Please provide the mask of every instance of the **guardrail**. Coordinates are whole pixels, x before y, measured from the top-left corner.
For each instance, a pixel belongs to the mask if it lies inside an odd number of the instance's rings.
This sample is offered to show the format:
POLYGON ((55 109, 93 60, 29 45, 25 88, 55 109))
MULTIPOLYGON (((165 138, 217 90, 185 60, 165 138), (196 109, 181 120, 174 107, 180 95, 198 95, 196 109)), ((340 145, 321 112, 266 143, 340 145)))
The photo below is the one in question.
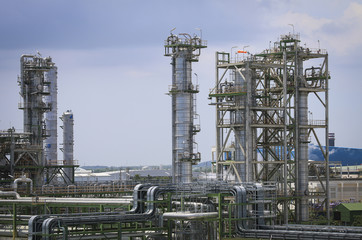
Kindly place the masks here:
POLYGON ((326 125, 326 121, 324 120, 313 120, 309 119, 308 121, 308 125, 313 125, 322 126, 326 125))
POLYGON ((72 165, 69 161, 65 160, 48 160, 47 165, 48 166, 62 166, 75 165, 79 165, 79 161, 77 160, 72 160, 72 165))

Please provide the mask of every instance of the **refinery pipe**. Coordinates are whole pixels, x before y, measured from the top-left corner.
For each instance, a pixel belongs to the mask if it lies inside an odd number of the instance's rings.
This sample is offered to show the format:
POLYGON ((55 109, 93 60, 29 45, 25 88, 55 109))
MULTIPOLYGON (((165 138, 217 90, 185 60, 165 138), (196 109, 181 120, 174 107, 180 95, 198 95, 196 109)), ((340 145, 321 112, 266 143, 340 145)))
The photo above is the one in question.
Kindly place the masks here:
POLYGON ((34 193, 33 192, 33 182, 30 178, 26 178, 25 176, 20 177, 22 178, 18 178, 14 180, 14 191, 17 192, 18 184, 18 182, 30 183, 30 194, 34 193))

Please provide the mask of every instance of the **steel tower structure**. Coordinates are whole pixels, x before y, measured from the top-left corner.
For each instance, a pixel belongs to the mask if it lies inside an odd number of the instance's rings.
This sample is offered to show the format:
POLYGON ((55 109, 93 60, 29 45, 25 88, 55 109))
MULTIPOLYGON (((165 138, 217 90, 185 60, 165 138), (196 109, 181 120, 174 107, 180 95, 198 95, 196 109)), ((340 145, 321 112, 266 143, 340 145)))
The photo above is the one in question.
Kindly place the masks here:
POLYGON ((325 203, 329 215, 329 170, 325 171, 318 176, 325 192, 312 195, 308 192, 308 144, 313 136, 324 155, 324 161, 320 163, 328 170, 329 165, 328 144, 328 55, 325 50, 308 48, 300 46, 299 35, 290 34, 281 36, 281 40, 274 43, 274 47, 265 50, 261 53, 242 60, 231 59, 231 54, 222 52, 216 52, 216 84, 208 96, 213 99, 211 104, 216 106, 216 167, 218 180, 227 179, 234 175, 237 181, 272 181, 278 183, 284 222, 288 222, 288 215, 291 204, 295 204, 294 220, 298 222, 307 221, 309 216, 309 199, 313 198, 325 203), (324 113, 324 120, 308 120, 308 101, 311 94, 324 113), (231 145, 235 150, 235 154, 231 155, 228 151, 231 145), (326 148, 322 148, 321 141, 324 134, 326 148), (322 128, 321 134, 315 129, 322 128))
POLYGON ((44 180, 43 177, 43 168, 46 164, 43 155, 43 141, 46 136, 46 126, 43 117, 45 112, 51 110, 51 103, 44 103, 44 97, 50 95, 48 87, 50 84, 45 77, 45 73, 55 66, 51 58, 44 58, 34 55, 22 55, 20 60, 21 64, 21 69, 19 83, 21 89, 20 94, 23 100, 18 107, 24 111, 24 133, 30 133, 29 140, 30 145, 25 151, 19 152, 15 152, 15 160, 14 164, 20 166, 27 166, 28 172, 27 171, 28 177, 33 179, 38 184, 42 184, 44 180))
POLYGON ((50 84, 45 78, 45 72, 47 72, 55 65, 50 58, 43 58, 33 55, 23 55, 21 58, 21 74, 19 83, 21 88, 20 94, 24 101, 18 105, 20 109, 24 110, 24 132, 28 132, 31 133, 31 144, 37 146, 41 146, 42 142, 45 137, 45 123, 43 120, 44 113, 51 109, 50 103, 46 104, 44 102, 44 97, 50 94, 46 86, 50 84))
POLYGON ((169 90, 169 94, 172 98, 172 153, 173 183, 190 183, 192 179, 192 165, 200 161, 200 153, 195 151, 194 136, 200 129, 198 125, 194 124, 194 119, 197 117, 196 112, 195 99, 198 92, 198 86, 193 84, 192 79, 192 62, 197 62, 202 48, 206 48, 206 42, 197 36, 192 37, 188 34, 182 33, 178 35, 171 34, 165 42, 165 56, 169 56, 173 59, 171 60, 172 70, 172 84, 169 90))
MULTIPOLYGON (((32 180, 36 187, 51 183, 60 174, 66 182, 74 182, 74 169, 78 165, 74 165, 73 156, 69 158, 62 164, 58 161, 57 154, 57 68, 50 57, 43 59, 39 53, 36 55, 22 55, 20 59, 20 75, 17 82, 20 86, 20 95, 23 99, 19 104, 19 109, 24 110, 24 133, 17 133, 13 127, 7 131, 1 131, 0 136, 0 185, 9 187, 15 178, 28 178, 32 180)), ((73 150, 73 141, 71 147, 73 150)))

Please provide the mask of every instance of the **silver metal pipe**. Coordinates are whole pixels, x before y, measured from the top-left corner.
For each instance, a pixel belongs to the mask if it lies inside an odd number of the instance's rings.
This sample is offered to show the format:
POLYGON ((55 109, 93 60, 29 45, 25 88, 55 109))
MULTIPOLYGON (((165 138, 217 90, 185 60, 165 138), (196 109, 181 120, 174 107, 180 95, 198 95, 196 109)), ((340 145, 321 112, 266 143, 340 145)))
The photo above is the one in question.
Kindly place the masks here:
POLYGON ((0 198, 9 197, 14 197, 12 198, 19 199, 20 197, 20 195, 15 191, 7 191, 9 192, 0 191, 0 198))
POLYGON ((264 229, 281 230, 302 231, 326 232, 331 232, 352 233, 358 233, 362 234, 362 228, 360 227, 337 226, 317 225, 303 225, 292 224, 288 225, 284 225, 280 226, 276 225, 270 226, 262 226, 260 227, 264 229))
POLYGON ((237 225, 238 231, 244 231, 246 228, 247 230, 247 225, 245 219, 247 212, 246 204, 245 204, 247 200, 246 197, 246 189, 243 187, 245 186, 234 186, 231 192, 234 194, 235 198, 235 203, 237 204, 236 217, 238 219, 242 219, 237 221, 237 225))
POLYGON ((33 182, 30 178, 26 178, 24 175, 23 177, 15 179, 13 185, 14 183, 14 191, 17 192, 18 184, 18 182, 30 183, 30 192, 32 195, 33 191, 33 182))
MULTIPOLYGON (((131 200, 128 198, 65 198, 43 197, 39 197, 35 199, 31 197, 25 197, 15 198, 18 197, 12 194, 9 194, 9 197, 13 197, 15 199, 0 199, 0 204, 4 203, 8 204, 9 202, 19 204, 29 204, 35 201, 39 203, 64 204, 70 204, 75 203, 75 201, 79 204, 130 204, 131 200)), ((4 197, 8 196, 5 193, 4 197)))
POLYGON ((265 198, 263 185, 259 183, 255 183, 256 193, 257 206, 256 208, 257 212, 256 214, 257 220, 257 224, 258 226, 262 226, 265 225, 264 212, 265 214, 264 208, 264 204, 265 198))
POLYGON ((186 207, 189 206, 189 207, 193 207, 194 210, 191 208, 188 209, 189 212, 211 212, 215 210, 214 206, 212 204, 208 204, 197 202, 182 202, 182 203, 179 201, 172 201, 172 204, 176 205, 176 207, 182 205, 186 207))
POLYGON ((315 239, 322 240, 326 239, 331 240, 337 240, 346 239, 351 240, 358 239, 358 240, 362 239, 362 234, 350 233, 327 232, 304 231, 281 230, 267 230, 269 229, 255 230, 250 229, 239 234, 244 237, 265 238, 270 239, 268 238, 277 239, 295 239, 306 240, 315 239))
MULTIPOLYGON (((115 213, 107 214, 93 214, 85 216, 77 215, 69 215, 65 217, 53 216, 44 216, 44 218, 31 218, 31 221, 29 221, 29 239, 37 239, 33 236, 35 236, 39 229, 39 220, 42 226, 42 236, 45 240, 49 239, 55 227, 61 228, 65 229, 65 226, 72 226, 82 224, 108 223, 121 222, 147 221, 153 218, 156 211, 156 206, 155 202, 157 199, 159 194, 163 192, 169 192, 175 189, 171 187, 165 188, 161 188, 157 186, 150 186, 147 191, 147 208, 144 213, 136 214, 137 213, 131 214, 121 213, 113 214, 115 213)), ((141 190, 143 186, 138 184, 137 190, 141 190)))
POLYGON ((167 212, 163 214, 163 219, 168 220, 201 220, 211 218, 215 218, 218 216, 218 212, 208 212, 200 213, 182 212, 167 212))

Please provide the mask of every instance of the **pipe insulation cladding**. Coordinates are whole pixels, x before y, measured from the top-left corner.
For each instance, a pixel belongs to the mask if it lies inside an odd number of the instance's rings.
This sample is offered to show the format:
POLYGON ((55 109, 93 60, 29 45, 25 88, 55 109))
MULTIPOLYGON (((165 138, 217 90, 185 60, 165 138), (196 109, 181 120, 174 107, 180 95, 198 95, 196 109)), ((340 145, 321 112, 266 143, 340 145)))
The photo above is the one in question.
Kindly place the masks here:
POLYGON ((193 94, 188 92, 187 92, 192 84, 191 71, 191 62, 187 60, 190 54, 188 49, 184 51, 180 51, 178 55, 175 59, 175 81, 176 87, 180 92, 175 95, 175 104, 174 108, 175 114, 175 134, 176 148, 174 149, 176 152, 176 177, 178 181, 187 183, 191 182, 192 176, 191 165, 191 161, 183 161, 190 157, 193 152, 193 136, 192 132, 193 124, 193 94))

